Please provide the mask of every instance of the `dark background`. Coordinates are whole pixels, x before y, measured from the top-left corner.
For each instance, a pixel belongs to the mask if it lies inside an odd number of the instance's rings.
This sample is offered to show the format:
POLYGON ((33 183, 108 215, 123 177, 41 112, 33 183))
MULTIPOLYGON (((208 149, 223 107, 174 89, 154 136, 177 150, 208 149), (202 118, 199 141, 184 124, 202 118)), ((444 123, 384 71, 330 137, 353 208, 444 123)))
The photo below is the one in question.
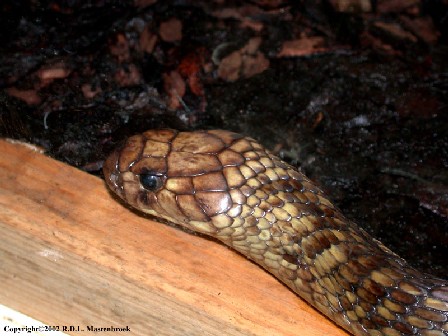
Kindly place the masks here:
POLYGON ((447 278, 448 242, 448 52, 447 44, 448 1, 399 0, 245 1, 90 1, 1 1, 0 9, 0 135, 29 142, 43 148, 48 155, 99 176, 103 158, 115 145, 129 135, 151 128, 168 127, 182 129, 224 128, 252 136, 302 170, 325 189, 346 215, 420 269, 447 278))

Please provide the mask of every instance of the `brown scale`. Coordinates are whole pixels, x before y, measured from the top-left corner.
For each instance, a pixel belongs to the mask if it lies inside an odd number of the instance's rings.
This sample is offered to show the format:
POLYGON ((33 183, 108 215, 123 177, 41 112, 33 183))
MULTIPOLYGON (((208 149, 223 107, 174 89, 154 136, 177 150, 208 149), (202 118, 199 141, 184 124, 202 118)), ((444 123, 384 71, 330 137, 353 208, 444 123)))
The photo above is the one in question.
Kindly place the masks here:
POLYGON ((220 130, 189 132, 179 132, 172 130, 152 130, 129 138, 124 146, 110 155, 104 166, 104 173, 108 186, 130 205, 165 221, 169 221, 217 238, 257 262, 324 314, 354 335, 416 335, 435 336, 448 335, 448 282, 415 271, 403 260, 344 217, 320 189, 301 173, 272 154, 254 140, 234 133, 220 130))

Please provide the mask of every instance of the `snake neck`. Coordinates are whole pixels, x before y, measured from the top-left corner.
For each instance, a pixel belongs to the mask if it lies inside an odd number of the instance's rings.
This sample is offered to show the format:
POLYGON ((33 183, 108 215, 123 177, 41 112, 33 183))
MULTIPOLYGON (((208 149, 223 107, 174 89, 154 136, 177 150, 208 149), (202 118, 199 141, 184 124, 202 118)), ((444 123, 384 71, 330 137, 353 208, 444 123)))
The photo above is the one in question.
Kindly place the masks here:
POLYGON ((256 177, 258 183, 250 179, 246 184, 233 193, 233 207, 212 220, 216 228, 214 236, 254 261, 273 274, 308 302, 354 335, 446 335, 448 331, 448 288, 446 282, 421 273, 412 268, 402 259, 343 216, 339 210, 328 200, 323 192, 301 173, 274 157, 275 167, 256 177), (247 200, 244 204, 239 204, 242 196, 247 200))

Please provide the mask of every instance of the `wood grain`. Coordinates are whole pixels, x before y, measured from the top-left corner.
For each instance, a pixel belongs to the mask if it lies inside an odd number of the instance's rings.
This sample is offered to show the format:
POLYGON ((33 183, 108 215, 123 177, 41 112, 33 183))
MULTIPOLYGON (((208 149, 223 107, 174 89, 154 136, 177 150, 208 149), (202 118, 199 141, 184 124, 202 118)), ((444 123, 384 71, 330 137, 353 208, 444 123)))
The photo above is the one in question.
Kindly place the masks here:
MULTIPOLYGON (((72 326, 87 331, 87 326, 129 328, 131 332, 119 334, 141 335, 347 335, 261 268, 221 244, 139 216, 121 205, 108 193, 102 180, 40 154, 25 146, 0 140, 0 261, 0 303, 4 304, 52 326, 72 326)), ((80 335, 77 331, 68 334, 80 335)))

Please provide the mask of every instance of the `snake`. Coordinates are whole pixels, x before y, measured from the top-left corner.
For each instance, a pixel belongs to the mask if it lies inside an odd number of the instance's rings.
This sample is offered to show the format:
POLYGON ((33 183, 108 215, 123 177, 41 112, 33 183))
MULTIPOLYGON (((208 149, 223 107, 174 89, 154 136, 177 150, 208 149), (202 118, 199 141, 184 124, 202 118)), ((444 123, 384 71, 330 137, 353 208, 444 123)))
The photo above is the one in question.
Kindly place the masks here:
POLYGON ((322 189, 305 176, 300 170, 285 162, 252 138, 224 130, 204 130, 185 132, 169 129, 154 129, 130 137, 106 158, 103 168, 106 184, 125 203, 164 223, 168 222, 212 237, 236 250, 271 273, 299 296, 345 330, 354 335, 406 335, 437 336, 448 335, 448 282, 417 270, 349 219, 331 202, 322 189))

